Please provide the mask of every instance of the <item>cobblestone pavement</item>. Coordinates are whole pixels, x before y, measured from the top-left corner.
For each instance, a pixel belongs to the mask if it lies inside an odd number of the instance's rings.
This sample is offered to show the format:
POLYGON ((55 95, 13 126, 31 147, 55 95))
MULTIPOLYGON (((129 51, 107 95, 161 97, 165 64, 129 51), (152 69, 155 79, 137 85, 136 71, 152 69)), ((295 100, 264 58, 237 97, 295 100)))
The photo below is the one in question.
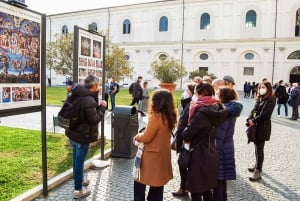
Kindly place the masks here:
MULTIPOLYGON (((234 140, 235 140, 235 145, 237 176, 237 180, 228 182, 228 200, 233 201, 246 200, 267 201, 284 201, 289 200, 293 201, 300 200, 300 150, 299 146, 300 142, 300 121, 293 121, 283 118, 276 118, 275 107, 272 119, 272 131, 271 140, 265 143, 265 158, 263 168, 262 178, 259 182, 253 183, 247 179, 251 175, 246 169, 254 164, 254 147, 253 143, 247 144, 245 129, 245 121, 246 117, 253 105, 253 100, 241 98, 241 101, 244 105, 244 109, 236 124, 234 140)), ((132 170, 134 159, 114 158, 109 158, 110 166, 102 169, 90 169, 85 172, 86 176, 91 180, 90 188, 92 189, 92 193, 87 197, 77 200, 98 201, 128 201, 133 200, 133 183, 132 170)), ((62 185, 49 192, 48 198, 39 197, 36 201, 66 201, 73 200, 73 180, 71 179, 62 185)), ((179 186, 179 174, 176 162, 176 154, 173 152, 173 167, 174 179, 169 182, 165 187, 164 192, 164 200, 168 201, 189 200, 189 198, 179 199, 172 196, 171 192, 177 190, 179 186)), ((143 118, 140 124, 146 124, 143 118)), ((289 114, 291 114, 291 108, 289 108, 289 114)))

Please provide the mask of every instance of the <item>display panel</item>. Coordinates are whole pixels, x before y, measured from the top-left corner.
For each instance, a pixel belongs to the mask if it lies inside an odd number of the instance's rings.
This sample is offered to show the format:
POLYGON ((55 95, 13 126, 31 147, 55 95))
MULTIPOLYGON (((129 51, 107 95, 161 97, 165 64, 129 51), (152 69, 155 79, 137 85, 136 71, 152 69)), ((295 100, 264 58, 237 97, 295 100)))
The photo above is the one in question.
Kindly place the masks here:
POLYGON ((32 107, 41 106, 41 62, 42 29, 42 15, 32 11, 22 8, 16 7, 7 3, 0 1, 0 98, 0 115, 3 116, 13 110, 16 113, 23 113, 32 107))

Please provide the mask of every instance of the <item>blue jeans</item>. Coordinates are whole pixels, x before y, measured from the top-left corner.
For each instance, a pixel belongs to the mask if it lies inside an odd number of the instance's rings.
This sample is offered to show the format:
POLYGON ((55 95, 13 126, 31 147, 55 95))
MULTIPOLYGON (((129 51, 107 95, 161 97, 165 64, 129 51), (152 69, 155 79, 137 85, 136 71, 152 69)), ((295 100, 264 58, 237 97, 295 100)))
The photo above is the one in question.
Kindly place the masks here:
POLYGON ((111 104, 111 110, 114 110, 115 106, 115 94, 110 94, 111 104))
POLYGON ((89 148, 89 144, 81 144, 74 141, 70 140, 73 150, 73 173, 75 190, 81 190, 82 188, 83 177, 84 167, 85 158, 86 158, 89 148))
POLYGON ((284 105, 285 111, 285 116, 288 116, 288 110, 287 103, 283 104, 276 104, 278 105, 277 110, 277 114, 280 115, 280 111, 281 105, 284 105))

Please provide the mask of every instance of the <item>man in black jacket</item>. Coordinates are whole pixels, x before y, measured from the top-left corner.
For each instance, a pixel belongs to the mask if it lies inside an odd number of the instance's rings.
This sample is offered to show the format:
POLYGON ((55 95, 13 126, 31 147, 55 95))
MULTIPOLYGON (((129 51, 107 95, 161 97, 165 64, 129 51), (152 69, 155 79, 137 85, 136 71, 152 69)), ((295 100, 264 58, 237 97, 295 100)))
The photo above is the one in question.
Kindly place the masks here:
MULTIPOLYGON (((143 89, 141 85, 141 83, 143 79, 143 77, 141 76, 139 76, 136 82, 131 84, 133 85, 129 88, 132 88, 132 93, 131 91, 132 97, 132 101, 130 105, 132 106, 136 104, 136 103, 139 104, 139 101, 142 100, 143 89)), ((141 116, 146 116, 143 111, 137 111, 141 113, 141 116)))
POLYGON ((73 173, 75 190, 74 191, 74 198, 78 198, 89 195, 91 193, 90 189, 82 186, 88 186, 89 182, 84 180, 83 174, 84 166, 84 162, 89 149, 89 143, 96 141, 98 138, 98 124, 103 118, 105 110, 107 103, 103 100, 99 106, 98 103, 99 79, 93 75, 89 75, 84 81, 84 85, 77 84, 73 86, 72 91, 72 96, 79 99, 80 106, 79 113, 79 119, 71 120, 69 129, 66 130, 66 135, 70 138, 70 142, 73 150, 73 173))

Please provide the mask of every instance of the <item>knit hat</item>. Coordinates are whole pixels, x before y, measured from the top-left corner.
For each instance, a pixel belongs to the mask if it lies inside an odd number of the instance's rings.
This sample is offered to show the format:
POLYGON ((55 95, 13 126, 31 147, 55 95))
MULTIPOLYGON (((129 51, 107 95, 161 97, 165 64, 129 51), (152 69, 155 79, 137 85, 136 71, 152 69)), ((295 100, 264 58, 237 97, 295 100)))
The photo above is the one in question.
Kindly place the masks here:
POLYGON ((222 80, 227 81, 233 84, 234 86, 235 84, 235 82, 232 76, 228 75, 227 75, 222 78, 224 79, 222 80))

